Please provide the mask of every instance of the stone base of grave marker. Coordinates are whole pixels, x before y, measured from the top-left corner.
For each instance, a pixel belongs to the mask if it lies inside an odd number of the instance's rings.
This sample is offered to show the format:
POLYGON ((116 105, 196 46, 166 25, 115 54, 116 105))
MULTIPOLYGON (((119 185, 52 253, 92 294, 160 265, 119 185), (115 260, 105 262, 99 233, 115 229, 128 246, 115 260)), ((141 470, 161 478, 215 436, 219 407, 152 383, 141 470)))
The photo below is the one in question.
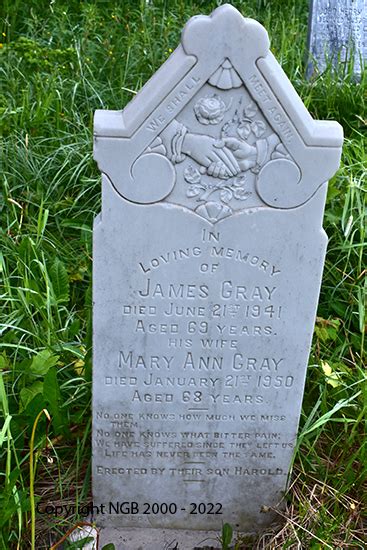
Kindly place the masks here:
POLYGON ((183 529, 178 530, 172 529, 129 528, 120 529, 112 528, 106 528, 101 530, 99 540, 101 547, 110 543, 114 543, 117 550, 141 550, 147 548, 151 550, 219 550, 222 546, 219 540, 220 532, 216 533, 212 531, 191 531, 183 529))
POLYGON ((93 491, 98 525, 208 530, 220 530, 224 521, 247 533, 262 530, 274 520, 284 492, 295 443, 327 240, 322 225, 327 179, 337 170, 343 134, 338 123, 313 121, 270 51, 266 32, 257 22, 244 18, 228 4, 214 11, 211 16, 191 19, 183 31, 182 44, 123 112, 97 111, 95 119, 95 157, 102 172, 102 212, 94 225, 94 363, 93 386, 93 491))

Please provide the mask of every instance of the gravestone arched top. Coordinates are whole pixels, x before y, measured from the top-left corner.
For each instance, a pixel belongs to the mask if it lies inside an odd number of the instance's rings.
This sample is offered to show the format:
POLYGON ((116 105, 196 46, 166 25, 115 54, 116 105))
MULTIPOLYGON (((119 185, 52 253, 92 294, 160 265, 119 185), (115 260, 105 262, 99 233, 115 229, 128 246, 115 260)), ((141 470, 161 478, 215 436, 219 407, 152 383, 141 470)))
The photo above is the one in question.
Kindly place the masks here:
POLYGON ((184 50, 188 55, 194 55, 199 59, 208 55, 207 62, 212 60, 215 65, 217 58, 230 58, 234 60, 238 57, 250 62, 267 55, 270 45, 268 34, 263 26, 255 20, 243 17, 237 9, 227 4, 218 8, 209 16, 200 15, 192 17, 185 26, 182 32, 181 42, 184 50), (215 49, 213 52, 213 37, 215 37, 215 49))
POLYGON ((282 69, 270 51, 268 33, 257 21, 245 18, 232 6, 224 5, 208 16, 196 16, 189 20, 182 32, 182 43, 123 111, 95 111, 95 157, 102 172, 106 174, 117 191, 124 199, 145 205, 166 200, 192 209, 187 192, 193 197, 202 193, 198 187, 187 190, 187 180, 194 178, 204 189, 212 184, 219 188, 225 179, 245 177, 250 181, 251 194, 259 200, 245 202, 246 192, 237 179, 231 183, 227 194, 232 212, 237 211, 236 202, 241 201, 241 209, 258 206, 281 208, 297 207, 311 198, 316 191, 335 171, 339 165, 343 131, 337 122, 313 120, 282 69), (185 197, 178 197, 180 186, 185 197), (211 178, 203 183, 203 174, 211 178))

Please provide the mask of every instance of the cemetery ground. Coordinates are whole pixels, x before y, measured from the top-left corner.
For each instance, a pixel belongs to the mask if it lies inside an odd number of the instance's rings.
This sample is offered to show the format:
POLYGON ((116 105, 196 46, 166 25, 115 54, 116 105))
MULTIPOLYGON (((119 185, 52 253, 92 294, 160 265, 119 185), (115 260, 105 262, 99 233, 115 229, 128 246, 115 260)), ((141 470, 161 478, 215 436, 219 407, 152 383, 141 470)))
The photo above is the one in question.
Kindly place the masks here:
MULTIPOLYGON (((92 127, 94 109, 122 109, 177 46, 181 27, 194 14, 211 12, 219 2, 174 0, 145 2, 129 1, 4 1, 2 5, 0 61, 1 80, 0 101, 2 176, 0 269, 3 287, 1 292, 0 407, 4 422, 0 432, 1 479, 0 508, 0 549, 31 548, 34 533, 37 549, 48 548, 83 518, 83 505, 90 503, 91 355, 91 319, 92 221, 100 209, 100 175, 92 157, 92 127), (64 507, 60 516, 42 513, 47 504, 64 507)), ((367 544, 367 452, 366 425, 367 399, 365 341, 366 257, 364 250, 366 223, 365 181, 367 165, 366 128, 367 73, 356 83, 350 67, 335 75, 330 70, 308 82, 304 76, 308 2, 295 0, 250 0, 232 2, 244 15, 259 20, 270 32, 271 48, 314 118, 338 120, 344 127, 345 139, 341 168, 330 182, 324 222, 329 242, 299 431, 285 511, 279 511, 279 525, 256 540, 242 539, 235 548, 365 548, 367 544)))

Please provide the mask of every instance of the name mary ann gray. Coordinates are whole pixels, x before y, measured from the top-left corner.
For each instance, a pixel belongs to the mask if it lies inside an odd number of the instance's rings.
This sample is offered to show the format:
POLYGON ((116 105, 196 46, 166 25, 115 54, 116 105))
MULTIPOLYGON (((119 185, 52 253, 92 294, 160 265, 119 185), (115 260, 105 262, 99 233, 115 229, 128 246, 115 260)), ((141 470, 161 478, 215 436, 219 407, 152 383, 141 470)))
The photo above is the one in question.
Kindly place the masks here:
POLYGON ((180 368, 192 370, 220 370, 230 362, 232 369, 237 371, 241 370, 256 371, 276 371, 285 358, 262 358, 246 357, 241 353, 235 353, 231 356, 227 357, 219 356, 195 356, 192 352, 187 352, 183 359, 176 356, 141 355, 135 354, 132 350, 124 351, 119 351, 119 367, 122 368, 136 369, 140 368, 145 369, 169 369, 177 366, 180 368))

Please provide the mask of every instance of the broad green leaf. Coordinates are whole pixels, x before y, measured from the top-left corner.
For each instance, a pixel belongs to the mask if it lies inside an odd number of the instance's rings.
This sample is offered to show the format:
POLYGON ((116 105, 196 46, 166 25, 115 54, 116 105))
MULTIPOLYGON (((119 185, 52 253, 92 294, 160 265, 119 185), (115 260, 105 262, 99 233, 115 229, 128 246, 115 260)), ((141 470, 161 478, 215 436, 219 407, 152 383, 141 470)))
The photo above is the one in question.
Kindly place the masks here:
POLYGON ((319 317, 317 319, 317 323, 315 327, 315 332, 317 336, 322 342, 326 342, 330 340, 335 341, 338 335, 338 331, 340 326, 340 319, 326 320, 320 317, 319 317))
POLYGON ((78 375, 81 376, 84 374, 85 361, 83 359, 79 359, 73 363, 74 367, 75 370, 78 375))
POLYGON ((8 486, 8 490, 4 490, 0 496, 0 508, 1 512, 0 517, 0 528, 2 528, 9 520, 20 508, 23 513, 30 510, 30 500, 27 496, 26 492, 20 491, 17 492, 17 498, 15 499, 12 491, 10 491, 8 486))
POLYGON ((325 375, 326 381, 328 384, 335 388, 341 385, 340 379, 338 374, 337 373, 333 371, 332 367, 326 362, 322 361, 321 363, 322 369, 325 375))
POLYGON ((83 359, 85 355, 85 351, 79 346, 74 345, 66 343, 62 343, 58 344, 58 350, 66 351, 72 354, 78 358, 83 359))
POLYGON ((56 302, 67 302, 69 299, 69 280, 66 268, 64 264, 57 258, 55 258, 54 262, 50 269, 49 273, 53 291, 54 298, 56 302))
POLYGON ((60 393, 59 386, 57 378, 57 371, 56 367, 51 367, 45 376, 43 384, 43 395, 44 399, 48 402, 48 407, 50 411, 52 418, 54 427, 57 433, 61 433, 59 432, 62 431, 62 427, 64 423, 60 411, 60 393))
POLYGON ((30 368, 31 373, 38 376, 44 376, 52 366, 56 365, 60 356, 54 355, 50 351, 45 349, 38 353, 32 360, 30 368))
POLYGON ((94 542, 95 541, 94 537, 88 536, 81 539, 79 540, 74 542, 68 543, 65 547, 66 550, 80 550, 84 548, 84 546, 90 542, 94 542))
MULTIPOLYGON (((41 411, 47 407, 47 403, 44 399, 43 394, 43 390, 35 395, 27 405, 26 408, 25 413, 28 417, 28 428, 30 429, 32 428, 38 414, 41 411)), ((42 422, 44 422, 44 415, 42 415, 42 422)))
POLYGON ((43 392, 43 383, 40 381, 35 381, 31 386, 27 387, 21 389, 20 393, 20 397, 22 408, 24 410, 27 406, 32 400, 36 395, 43 392))

